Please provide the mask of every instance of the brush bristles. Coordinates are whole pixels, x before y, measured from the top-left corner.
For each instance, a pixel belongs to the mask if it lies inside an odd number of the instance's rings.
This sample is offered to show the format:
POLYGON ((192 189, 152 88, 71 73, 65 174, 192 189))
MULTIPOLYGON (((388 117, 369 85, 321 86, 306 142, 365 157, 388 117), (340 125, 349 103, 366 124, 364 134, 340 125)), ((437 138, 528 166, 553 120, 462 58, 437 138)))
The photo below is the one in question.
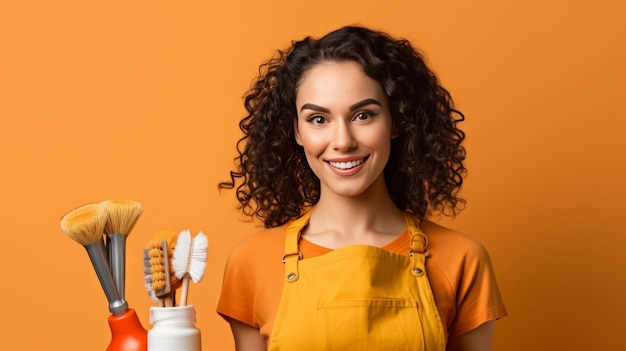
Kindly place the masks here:
POLYGON ((204 233, 200 232, 193 238, 193 248, 191 252, 191 256, 190 260, 189 271, 190 276, 193 282, 197 284, 203 277, 206 267, 208 255, 208 247, 209 245, 207 236, 204 233))
POLYGON ((151 276, 152 284, 152 290, 157 296, 163 293, 169 293, 168 289, 166 289, 168 284, 167 284, 163 251, 162 248, 161 241, 157 240, 153 240, 148 243, 147 248, 148 252, 151 276))
POLYGON ((167 243, 167 247, 168 261, 170 276, 170 281, 171 289, 177 289, 182 286, 182 281, 177 278, 174 273, 174 268, 172 262, 177 241, 178 237, 178 233, 171 231, 165 230, 159 232, 155 234, 154 239, 158 241, 165 240, 167 243))
POLYGON ((189 269, 191 254, 193 247, 193 240, 189 231, 190 230, 184 230, 179 234, 174 252, 173 261, 173 266, 175 275, 178 279, 182 279, 184 275, 188 273, 189 269))
POLYGON ((103 239, 103 232, 107 219, 107 215, 104 207, 100 204, 87 204, 74 209, 63 216, 61 220, 61 230, 72 239, 84 246, 91 244, 103 239))
POLYGON ((144 251, 144 279, 145 283, 146 291, 148 295, 153 301, 158 302, 158 298, 155 293, 152 287, 153 286, 152 275, 152 266, 150 261, 149 253, 149 249, 145 248, 144 251))
POLYGON ((188 274, 194 283, 198 283, 202 278, 206 267, 206 263, 208 255, 208 239, 204 233, 200 232, 193 238, 188 230, 184 230, 179 234, 178 239, 174 253, 173 264, 174 270, 177 278, 182 279, 185 274, 188 274))
POLYGON ((108 219, 105 225, 104 232, 107 234, 121 234, 128 235, 143 212, 142 204, 133 200, 109 200, 101 202, 105 207, 108 214, 108 219))

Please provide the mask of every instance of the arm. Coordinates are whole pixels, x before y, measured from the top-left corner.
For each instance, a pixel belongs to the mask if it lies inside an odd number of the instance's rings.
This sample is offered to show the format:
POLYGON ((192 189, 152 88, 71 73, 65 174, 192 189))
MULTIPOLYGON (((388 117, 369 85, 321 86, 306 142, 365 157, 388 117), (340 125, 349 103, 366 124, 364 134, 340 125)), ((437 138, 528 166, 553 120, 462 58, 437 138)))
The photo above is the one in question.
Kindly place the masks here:
POLYGON ((228 319, 234 338, 236 351, 266 351, 266 343, 264 337, 260 333, 259 329, 231 318, 228 319))
POLYGON ((494 332, 495 320, 491 320, 468 332, 450 338, 447 347, 447 351, 492 351, 492 340, 494 332))

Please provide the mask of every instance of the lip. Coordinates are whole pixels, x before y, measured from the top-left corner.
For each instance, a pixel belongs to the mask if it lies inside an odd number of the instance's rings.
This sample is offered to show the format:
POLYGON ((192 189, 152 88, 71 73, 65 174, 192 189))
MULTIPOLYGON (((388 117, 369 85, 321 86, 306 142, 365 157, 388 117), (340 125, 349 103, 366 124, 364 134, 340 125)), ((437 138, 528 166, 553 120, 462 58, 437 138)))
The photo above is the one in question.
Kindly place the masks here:
POLYGON ((330 160, 326 160, 326 162, 329 166, 333 172, 343 176, 350 175, 357 173, 363 166, 366 162, 369 156, 358 158, 350 157, 352 158, 337 158, 330 160), (349 168, 340 168, 339 166, 345 167, 347 163, 351 163, 352 162, 361 162, 349 168), (336 165, 340 163, 342 165, 336 165))
POLYGON ((357 156, 344 157, 340 157, 325 159, 325 162, 350 162, 362 160, 364 161, 369 158, 369 155, 364 155, 366 156, 361 156, 357 157, 357 156))

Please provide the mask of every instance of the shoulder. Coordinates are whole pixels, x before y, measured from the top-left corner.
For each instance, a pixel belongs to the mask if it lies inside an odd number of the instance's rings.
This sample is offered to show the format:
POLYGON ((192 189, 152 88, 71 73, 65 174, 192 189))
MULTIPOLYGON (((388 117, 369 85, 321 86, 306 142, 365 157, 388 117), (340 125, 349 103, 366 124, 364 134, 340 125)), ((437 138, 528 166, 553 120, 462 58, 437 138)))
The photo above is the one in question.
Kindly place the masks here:
POLYGON ((482 244, 477 240, 463 233, 427 220, 422 221, 422 228, 428 239, 429 249, 433 255, 437 254, 447 261, 462 261, 488 258, 488 253, 482 244))
POLYGON ((279 227, 262 230, 248 235, 231 250, 224 271, 222 289, 217 310, 219 314, 252 326, 256 328, 260 328, 267 309, 272 307, 267 302, 269 297, 280 296, 280 292, 276 293, 274 289, 280 289, 282 276, 281 271, 283 265, 281 260, 284 244, 285 227, 279 227))
POLYGON ((474 329, 488 321, 500 318, 507 314, 497 284, 491 261, 487 251, 481 243, 467 235, 429 221, 423 221, 422 227, 429 241, 430 259, 426 261, 432 288, 442 319, 446 324, 450 336, 459 335, 474 329))
POLYGON ((426 220, 421 226, 428 237, 430 257, 427 263, 430 270, 432 279, 436 281, 439 289, 443 289, 448 297, 456 300, 469 293, 492 293, 483 289, 491 290, 495 280, 491 260, 485 247, 477 240, 465 234, 426 220))
POLYGON ((273 245, 284 240, 286 229, 286 225, 282 226, 266 229, 261 230, 248 235, 241 240, 235 247, 235 249, 244 250, 258 245, 265 246, 269 245, 273 245))
POLYGON ((228 265, 246 265, 255 266, 260 262, 270 262, 276 260, 280 263, 281 256, 284 250, 284 240, 286 229, 286 225, 267 229, 252 233, 240 241, 232 250, 228 259, 228 265))

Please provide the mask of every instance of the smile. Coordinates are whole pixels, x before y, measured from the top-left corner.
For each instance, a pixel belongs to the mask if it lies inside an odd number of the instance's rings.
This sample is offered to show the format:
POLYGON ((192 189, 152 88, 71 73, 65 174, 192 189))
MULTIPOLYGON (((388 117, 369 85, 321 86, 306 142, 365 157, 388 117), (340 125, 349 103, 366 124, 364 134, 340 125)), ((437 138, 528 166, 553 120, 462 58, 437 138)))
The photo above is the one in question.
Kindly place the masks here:
POLYGON ((358 166, 363 163, 365 159, 359 159, 361 160, 357 160, 348 162, 336 162, 328 161, 330 165, 336 168, 344 170, 350 169, 358 166))

